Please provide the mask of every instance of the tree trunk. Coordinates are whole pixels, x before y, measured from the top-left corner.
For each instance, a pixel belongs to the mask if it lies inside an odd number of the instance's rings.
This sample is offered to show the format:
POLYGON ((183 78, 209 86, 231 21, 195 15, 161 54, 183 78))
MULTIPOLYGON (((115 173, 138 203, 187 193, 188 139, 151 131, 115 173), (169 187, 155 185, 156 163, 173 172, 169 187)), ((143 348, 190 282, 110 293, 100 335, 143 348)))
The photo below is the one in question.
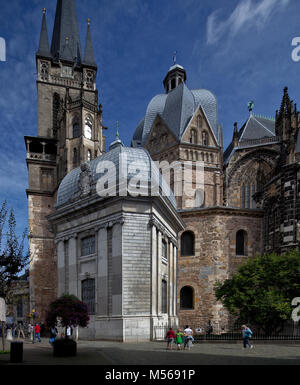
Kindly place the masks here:
POLYGON ((1 322, 2 326, 2 339, 3 353, 5 350, 5 332, 6 326, 5 321, 3 321, 1 322))

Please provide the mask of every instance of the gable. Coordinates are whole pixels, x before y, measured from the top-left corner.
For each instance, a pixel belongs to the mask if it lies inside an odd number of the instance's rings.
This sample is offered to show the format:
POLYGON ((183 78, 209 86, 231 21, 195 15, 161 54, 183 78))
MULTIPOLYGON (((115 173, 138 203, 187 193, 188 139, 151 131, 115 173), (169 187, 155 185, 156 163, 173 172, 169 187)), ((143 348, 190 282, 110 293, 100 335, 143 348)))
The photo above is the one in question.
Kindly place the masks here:
POLYGON ((216 138, 209 121, 202 107, 199 105, 196 111, 188 125, 181 139, 181 142, 206 146, 213 146, 217 147, 218 146, 216 138), (205 141, 205 136, 207 141, 205 141))
POLYGON ((147 140, 145 144, 145 148, 149 151, 150 154, 156 154, 164 151, 177 142, 177 141, 174 135, 160 115, 157 115, 154 121, 147 140))

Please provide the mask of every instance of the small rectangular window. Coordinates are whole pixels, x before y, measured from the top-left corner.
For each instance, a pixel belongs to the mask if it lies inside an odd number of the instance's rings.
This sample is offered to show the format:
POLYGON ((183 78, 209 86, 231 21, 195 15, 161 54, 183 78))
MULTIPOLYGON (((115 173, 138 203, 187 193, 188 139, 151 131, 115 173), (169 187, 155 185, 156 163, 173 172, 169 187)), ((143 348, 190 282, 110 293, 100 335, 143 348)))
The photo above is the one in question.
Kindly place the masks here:
POLYGON ((83 238, 81 241, 81 256, 85 256, 90 255, 95 253, 95 236, 88 236, 90 237, 83 238))

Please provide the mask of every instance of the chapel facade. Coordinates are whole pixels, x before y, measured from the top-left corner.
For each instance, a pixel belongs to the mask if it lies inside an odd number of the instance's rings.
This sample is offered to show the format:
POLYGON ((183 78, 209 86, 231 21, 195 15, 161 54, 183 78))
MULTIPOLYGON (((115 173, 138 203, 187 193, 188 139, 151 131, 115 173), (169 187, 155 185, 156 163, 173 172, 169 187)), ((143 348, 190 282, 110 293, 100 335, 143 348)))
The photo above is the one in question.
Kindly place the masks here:
POLYGON ((129 331, 138 326, 143 330, 140 339, 154 338, 155 326, 186 324, 204 329, 210 322, 216 330, 226 329, 230 318, 214 295, 214 283, 229 278, 246 259, 265 252, 282 252, 299 247, 300 235, 299 165, 300 153, 299 119, 296 105, 291 101, 286 87, 280 108, 274 119, 259 116, 250 111, 243 127, 234 124, 232 141, 227 148, 223 148, 223 128, 218 119, 218 105, 216 96, 208 89, 188 89, 186 69, 175 62, 163 79, 164 92, 153 97, 146 108, 145 116, 136 127, 131 143, 131 148, 127 148, 117 139, 105 154, 105 139, 103 135, 102 108, 99 104, 96 84, 97 66, 95 62, 89 20, 84 55, 81 46, 74 1, 58 0, 51 44, 49 45, 45 11, 43 17, 39 48, 37 53, 38 133, 36 137, 25 137, 29 183, 27 191, 29 215, 29 239, 31 258, 29 275, 30 289, 30 305, 44 318, 49 302, 64 292, 75 294, 89 304, 92 326, 85 338, 104 338, 101 332, 109 333, 109 323, 114 322, 115 334, 108 337, 125 341, 133 338, 129 331), (152 183, 148 177, 155 168, 152 163, 159 160, 162 174, 172 164, 167 180, 171 191, 165 196, 159 193, 153 201, 140 197, 96 198, 95 190, 97 183, 96 170, 108 158, 120 169, 116 156, 118 152, 129 153, 144 169, 147 183, 152 183), (182 188, 183 180, 175 171, 184 169, 187 163, 191 172, 188 182, 195 193, 189 194, 182 188), (195 170, 200 161, 204 177, 200 188, 197 187, 195 170))

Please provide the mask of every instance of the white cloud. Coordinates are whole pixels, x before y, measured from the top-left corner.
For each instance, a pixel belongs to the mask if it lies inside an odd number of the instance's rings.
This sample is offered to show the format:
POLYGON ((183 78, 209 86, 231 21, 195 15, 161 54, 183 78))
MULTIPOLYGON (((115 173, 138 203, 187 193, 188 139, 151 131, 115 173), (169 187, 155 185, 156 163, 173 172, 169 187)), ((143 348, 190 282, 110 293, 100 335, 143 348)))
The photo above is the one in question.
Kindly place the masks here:
POLYGON ((263 27, 270 17, 273 12, 279 11, 286 7, 289 4, 290 0, 262 0, 258 3, 256 3, 252 0, 241 0, 231 14, 228 19, 223 20, 219 20, 219 16, 222 10, 217 10, 208 17, 207 24, 207 44, 213 44, 220 40, 223 36, 227 34, 231 37, 233 37, 243 28, 255 27, 259 28, 263 27))

